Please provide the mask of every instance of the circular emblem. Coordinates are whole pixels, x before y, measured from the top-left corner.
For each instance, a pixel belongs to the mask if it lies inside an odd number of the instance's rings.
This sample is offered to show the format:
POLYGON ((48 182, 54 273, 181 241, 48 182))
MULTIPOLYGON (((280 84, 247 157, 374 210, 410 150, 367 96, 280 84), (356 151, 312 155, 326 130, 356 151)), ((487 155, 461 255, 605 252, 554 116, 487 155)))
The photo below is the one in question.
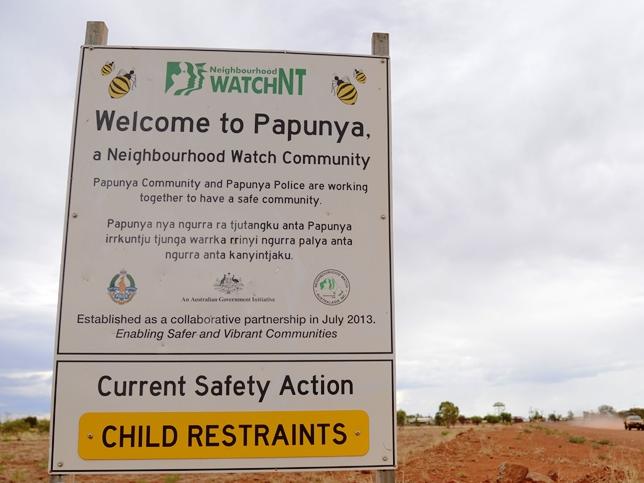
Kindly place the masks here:
POLYGON ((346 275, 339 270, 331 269, 326 269, 318 274, 313 283, 313 291, 317 299, 321 302, 327 305, 338 305, 348 298, 350 290, 350 284, 346 275))
POLYGON ((118 273, 111 279, 108 289, 108 294, 114 302, 121 305, 129 302, 134 296, 136 294, 137 288, 133 277, 124 270, 118 273))

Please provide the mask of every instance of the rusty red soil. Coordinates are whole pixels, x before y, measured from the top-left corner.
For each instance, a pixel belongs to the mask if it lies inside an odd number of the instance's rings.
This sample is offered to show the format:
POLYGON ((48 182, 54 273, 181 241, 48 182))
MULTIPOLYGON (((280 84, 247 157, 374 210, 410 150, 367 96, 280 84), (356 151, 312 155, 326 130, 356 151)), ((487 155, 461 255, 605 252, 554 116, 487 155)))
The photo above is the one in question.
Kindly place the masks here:
MULTIPOLYGON (((466 426, 448 429, 437 427, 405 427, 398 430, 398 467, 396 474, 396 482, 466 483, 495 483, 501 463, 513 463, 523 465, 540 474, 556 474, 559 482, 582 483, 629 483, 644 482, 644 432, 578 427, 561 423, 553 424, 544 423, 488 427, 476 427, 466 426)), ((291 483, 374 482, 374 473, 370 471, 347 472, 212 474, 180 474, 76 475, 75 482, 125 482, 140 483, 213 482, 246 483, 268 482, 291 483)), ((13 481, 19 482, 48 481, 47 468, 48 441, 45 436, 28 435, 19 439, 10 438, 0 441, 0 482, 13 481)))

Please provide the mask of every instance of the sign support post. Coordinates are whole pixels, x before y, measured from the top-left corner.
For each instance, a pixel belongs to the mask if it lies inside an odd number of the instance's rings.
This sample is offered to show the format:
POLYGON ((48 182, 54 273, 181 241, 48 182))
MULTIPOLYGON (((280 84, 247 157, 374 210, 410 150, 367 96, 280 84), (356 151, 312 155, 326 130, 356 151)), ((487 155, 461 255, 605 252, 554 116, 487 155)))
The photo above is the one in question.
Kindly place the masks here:
MULTIPOLYGON (((105 22, 101 21, 86 21, 85 45, 107 45, 108 35, 108 28, 105 22)), ((50 483, 63 483, 65 480, 65 475, 50 475, 50 483)))
POLYGON ((108 28, 104 21, 88 21, 86 25, 85 45, 107 45, 108 33, 108 28))
MULTIPOLYGON (((389 33, 384 33, 374 32, 372 35, 372 55, 389 56, 389 33)), ((376 483, 395 483, 395 470, 378 470, 376 473, 376 483)))

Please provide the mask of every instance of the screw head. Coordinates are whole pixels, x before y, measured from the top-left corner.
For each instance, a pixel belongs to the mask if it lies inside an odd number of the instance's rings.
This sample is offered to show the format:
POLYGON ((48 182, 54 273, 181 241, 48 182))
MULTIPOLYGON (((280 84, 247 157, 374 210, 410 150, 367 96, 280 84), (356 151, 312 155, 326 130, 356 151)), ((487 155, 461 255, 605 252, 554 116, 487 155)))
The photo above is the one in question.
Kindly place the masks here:
POLYGON ((387 460, 388 462, 388 456, 384 456, 383 455, 382 460, 386 462, 387 460))
POLYGON ((72 218, 77 218, 78 216, 79 215, 75 212, 73 213, 72 214, 72 218))
POLYGON ((386 218, 386 214, 385 216, 384 214, 379 217, 383 220, 387 219, 386 218))
POLYGON ((91 440, 92 438, 93 440, 93 436, 91 433, 87 435, 87 438, 91 440))
POLYGON ((58 462, 57 465, 57 467, 61 467, 63 466, 63 462, 58 462))

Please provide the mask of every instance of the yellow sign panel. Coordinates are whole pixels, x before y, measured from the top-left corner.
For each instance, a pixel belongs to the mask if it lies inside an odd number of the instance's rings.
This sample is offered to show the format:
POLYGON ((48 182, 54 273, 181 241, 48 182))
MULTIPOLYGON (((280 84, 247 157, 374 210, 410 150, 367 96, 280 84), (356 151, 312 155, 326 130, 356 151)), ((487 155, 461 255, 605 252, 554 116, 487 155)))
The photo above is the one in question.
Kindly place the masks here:
POLYGON ((369 417, 365 411, 355 410, 333 411, 216 412, 118 412, 86 413, 81 416, 79 423, 78 454, 84 460, 194 459, 330 457, 363 456, 369 451, 369 417))

